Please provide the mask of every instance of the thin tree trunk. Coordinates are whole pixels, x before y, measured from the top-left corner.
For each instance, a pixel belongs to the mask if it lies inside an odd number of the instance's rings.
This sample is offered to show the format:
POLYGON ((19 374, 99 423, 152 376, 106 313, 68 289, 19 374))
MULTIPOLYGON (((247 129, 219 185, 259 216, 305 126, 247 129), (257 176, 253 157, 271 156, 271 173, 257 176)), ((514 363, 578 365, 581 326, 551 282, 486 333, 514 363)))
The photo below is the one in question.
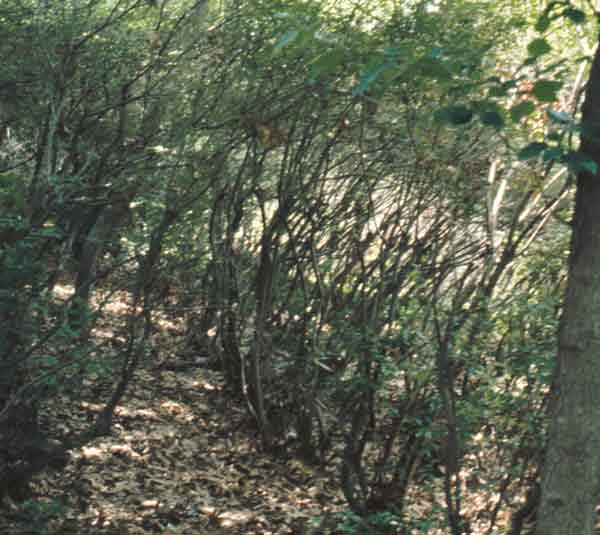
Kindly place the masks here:
POLYGON ((271 425, 268 417, 263 386, 263 366, 271 357, 271 348, 267 341, 267 318, 271 316, 272 302, 273 272, 273 261, 270 250, 273 244, 272 232, 268 232, 263 239, 261 246, 260 263, 257 276, 256 287, 257 300, 256 311, 255 346, 251 356, 249 375, 250 385, 253 395, 251 400, 260 432, 262 445, 267 452, 273 448, 273 438, 271 425))
MULTIPOLYGON (((558 390, 554 393, 556 402, 552 416, 547 453, 543 469, 541 502, 537 517, 536 535, 594 535, 600 468, 600 177, 581 171, 577 178, 577 190, 572 235, 568 285, 559 335, 558 366, 558 390)), ((600 169, 600 52, 596 51, 586 92, 582 121, 584 128, 581 148, 583 153, 594 160, 600 169)))

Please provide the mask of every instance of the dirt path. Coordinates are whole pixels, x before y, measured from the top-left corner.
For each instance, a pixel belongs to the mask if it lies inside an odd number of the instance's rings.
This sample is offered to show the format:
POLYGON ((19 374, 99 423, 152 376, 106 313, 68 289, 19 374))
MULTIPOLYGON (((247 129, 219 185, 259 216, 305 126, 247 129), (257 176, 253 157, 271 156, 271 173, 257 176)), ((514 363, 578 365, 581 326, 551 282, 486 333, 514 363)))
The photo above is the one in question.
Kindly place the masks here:
MULTIPOLYGON (((341 506, 342 502, 335 490, 334 476, 294 459, 274 459, 258 452, 245 427, 245 412, 221 392, 222 384, 218 373, 204 368, 183 366, 176 371, 141 370, 123 404, 117 411, 113 435, 93 442, 75 453, 65 473, 41 476, 35 483, 36 498, 27 507, 16 509, 7 517, 0 517, 0 531, 7 534, 88 535, 144 534, 177 535, 245 534, 252 535, 311 533, 311 520, 341 506)), ((80 420, 91 420, 100 406, 83 401, 76 409, 80 420)))

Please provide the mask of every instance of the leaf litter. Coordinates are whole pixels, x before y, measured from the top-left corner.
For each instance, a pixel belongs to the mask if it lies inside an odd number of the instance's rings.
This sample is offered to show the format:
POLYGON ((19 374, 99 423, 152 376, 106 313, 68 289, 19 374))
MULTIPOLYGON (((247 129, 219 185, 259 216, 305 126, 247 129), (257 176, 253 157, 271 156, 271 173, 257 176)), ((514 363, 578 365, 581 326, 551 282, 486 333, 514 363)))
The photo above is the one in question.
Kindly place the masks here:
MULTIPOLYGON (((240 404, 223 391, 223 382, 218 372, 204 367, 180 366, 174 371, 145 367, 137 372, 128 394, 116 411, 112 436, 99 438, 72 453, 71 461, 63 473, 45 473, 36 478, 33 487, 38 504, 61 503, 61 514, 47 516, 42 525, 23 515, 0 516, 0 530, 7 535, 22 535, 26 533, 108 535, 212 535, 238 534, 259 535, 307 533, 313 519, 343 508, 344 503, 336 486, 334 468, 313 467, 293 458, 276 458, 259 452, 246 413, 240 404)), ((82 425, 92 419, 102 406, 90 400, 72 406, 68 421, 79 419, 82 425)), ((68 411, 66 402, 59 408, 62 413, 68 411)))

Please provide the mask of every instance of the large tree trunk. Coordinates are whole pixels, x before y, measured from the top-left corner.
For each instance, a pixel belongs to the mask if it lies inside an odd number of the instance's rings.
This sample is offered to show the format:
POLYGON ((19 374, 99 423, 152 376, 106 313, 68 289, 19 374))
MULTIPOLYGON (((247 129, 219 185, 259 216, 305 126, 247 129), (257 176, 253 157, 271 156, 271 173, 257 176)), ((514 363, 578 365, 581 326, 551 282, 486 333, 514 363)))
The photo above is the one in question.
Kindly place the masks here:
MULTIPOLYGON (((600 471, 600 177, 581 171, 577 178, 577 190, 572 235, 568 285, 559 337, 558 364, 559 380, 550 430, 547 454, 543 469, 541 502, 537 517, 536 535, 594 535, 600 471)), ((600 169, 600 51, 597 51, 593 62, 583 107, 582 152, 592 158, 600 169)))

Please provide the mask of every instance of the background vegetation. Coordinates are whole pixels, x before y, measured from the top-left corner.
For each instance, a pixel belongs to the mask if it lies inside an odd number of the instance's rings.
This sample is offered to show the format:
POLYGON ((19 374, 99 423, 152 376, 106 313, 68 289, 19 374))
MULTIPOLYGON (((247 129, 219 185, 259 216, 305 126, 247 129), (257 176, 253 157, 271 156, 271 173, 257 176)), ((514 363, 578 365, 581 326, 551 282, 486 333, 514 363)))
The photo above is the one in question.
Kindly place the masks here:
POLYGON ((9 516, 31 502, 30 479, 48 467, 64 471, 75 453, 115 431, 114 415, 146 368, 188 366, 217 368, 224 380, 223 396, 245 409, 244 426, 258 451, 332 469, 347 512, 315 532, 398 533, 525 533, 534 523, 568 247, 572 173, 593 169, 594 163, 575 151, 578 139, 577 115, 593 43, 588 4, 466 1, 364 2, 149 0, 3 1, 0 12, 0 188, 0 497, 9 516), (81 422, 76 413, 83 403, 96 406, 93 421, 81 422))

